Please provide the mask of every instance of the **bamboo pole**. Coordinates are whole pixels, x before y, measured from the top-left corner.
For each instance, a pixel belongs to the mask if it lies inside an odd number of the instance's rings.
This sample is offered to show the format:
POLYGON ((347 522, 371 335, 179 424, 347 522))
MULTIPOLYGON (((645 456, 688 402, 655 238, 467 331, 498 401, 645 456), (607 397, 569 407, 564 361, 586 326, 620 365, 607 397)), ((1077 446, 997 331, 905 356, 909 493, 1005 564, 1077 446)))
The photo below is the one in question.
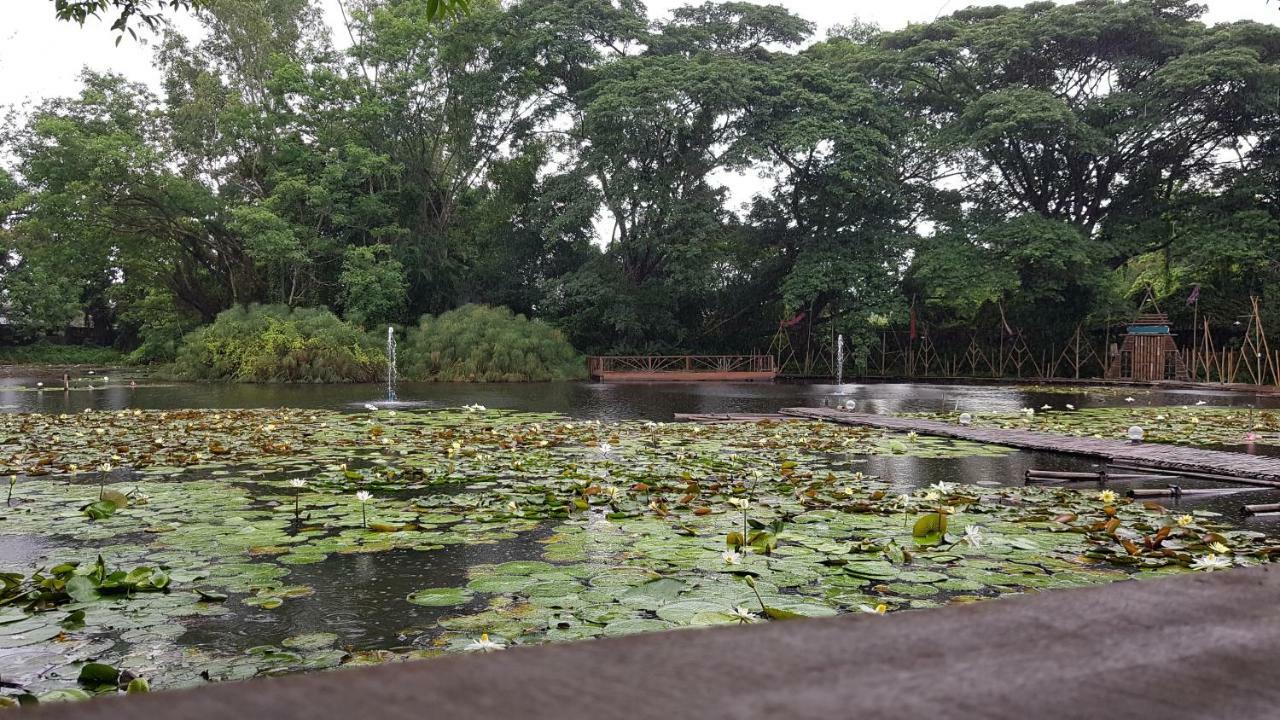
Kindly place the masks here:
POLYGON ((1280 481, 1241 477, 1229 475, 1217 474, 1140 465, 1132 463, 1112 463, 1107 467, 1116 469, 1148 472, 1154 475, 1165 474, 1174 474, 1184 477, 1240 484, 1261 487, 1280 487, 1280 481))
POLYGON ((1153 497, 1178 497, 1186 495, 1215 495, 1249 491, 1253 488, 1184 489, 1177 486, 1171 486, 1166 488, 1139 488, 1128 490, 1125 495, 1136 498, 1153 497))
POLYGON ((1100 472, 1081 472, 1029 469, 1025 471, 1025 476, 1029 478, 1036 477, 1058 479, 1085 479, 1100 480, 1104 478, 1104 473, 1100 472))

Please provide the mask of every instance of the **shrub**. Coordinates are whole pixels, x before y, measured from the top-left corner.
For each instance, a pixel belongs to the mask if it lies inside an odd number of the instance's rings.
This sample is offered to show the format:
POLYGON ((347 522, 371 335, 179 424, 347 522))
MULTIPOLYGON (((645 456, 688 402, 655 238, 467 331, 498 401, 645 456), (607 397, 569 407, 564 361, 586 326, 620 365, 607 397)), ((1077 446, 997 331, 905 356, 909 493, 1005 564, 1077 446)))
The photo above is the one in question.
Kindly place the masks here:
POLYGON ((468 305, 436 316, 424 316, 417 327, 409 330, 406 340, 398 354, 403 377, 415 380, 484 382, 509 382, 577 379, 586 375, 583 360, 559 331, 539 320, 530 320, 503 307, 468 305))
POLYGON ((183 379, 258 382, 373 382, 385 376, 385 353, 378 341, 347 324, 326 309, 292 308, 276 305, 231 308, 218 315, 214 322, 186 335, 176 357, 173 374, 183 379))

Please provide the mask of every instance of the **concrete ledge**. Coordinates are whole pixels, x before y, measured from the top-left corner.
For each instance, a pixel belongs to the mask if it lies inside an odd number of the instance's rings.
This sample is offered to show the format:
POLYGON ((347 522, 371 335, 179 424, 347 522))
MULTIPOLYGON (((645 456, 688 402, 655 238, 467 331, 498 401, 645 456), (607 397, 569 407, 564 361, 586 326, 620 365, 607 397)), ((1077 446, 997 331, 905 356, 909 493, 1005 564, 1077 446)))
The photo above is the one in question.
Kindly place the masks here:
POLYGON ((883 616, 862 615, 666 633, 506 650, 496 653, 216 685, 188 690, 41 708, 35 717, 77 720, 132 717, 203 720, 498 718, 546 719, 809 718, 1116 718, 1260 718, 1280 715, 1280 668, 1280 572, 1263 567, 1013 597, 969 605, 883 616))

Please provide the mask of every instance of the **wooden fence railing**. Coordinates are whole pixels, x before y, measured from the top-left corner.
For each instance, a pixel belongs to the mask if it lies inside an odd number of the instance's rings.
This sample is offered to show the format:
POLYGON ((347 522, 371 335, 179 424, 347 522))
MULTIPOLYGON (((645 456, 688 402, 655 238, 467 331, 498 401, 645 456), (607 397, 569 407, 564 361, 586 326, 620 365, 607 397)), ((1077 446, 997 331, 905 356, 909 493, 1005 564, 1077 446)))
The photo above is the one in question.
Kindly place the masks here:
POLYGON ((588 358, 588 370, 593 377, 609 373, 647 374, 660 375, 666 373, 777 373, 777 359, 770 355, 653 355, 649 356, 593 356, 588 358))

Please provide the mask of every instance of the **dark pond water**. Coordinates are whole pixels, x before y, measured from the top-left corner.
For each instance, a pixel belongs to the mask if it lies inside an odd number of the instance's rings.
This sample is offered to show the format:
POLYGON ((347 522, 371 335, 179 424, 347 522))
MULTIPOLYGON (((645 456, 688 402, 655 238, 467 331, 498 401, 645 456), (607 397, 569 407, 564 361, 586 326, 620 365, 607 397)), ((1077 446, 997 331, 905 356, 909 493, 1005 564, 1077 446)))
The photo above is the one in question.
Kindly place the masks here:
MULTIPOLYGON (((521 383, 402 383, 398 396, 405 405, 427 408, 455 407, 477 403, 492 408, 561 413, 578 418, 609 420, 635 419, 670 420, 674 413, 772 412, 787 406, 811 406, 855 400, 859 410, 878 413, 949 410, 993 411, 1072 404, 1079 408, 1124 405, 1126 394, 1145 405, 1184 405, 1203 399, 1214 405, 1280 407, 1280 398, 1225 392, 1162 390, 1043 392, 1003 385, 947 385, 892 383, 845 384, 791 383, 656 383, 614 384, 585 382, 521 383)), ((137 388, 129 385, 131 378, 117 371, 102 370, 77 382, 70 393, 57 388, 34 391, 36 383, 61 384, 52 378, 26 374, 0 375, 0 412, 76 412, 88 408, 96 410, 202 408, 357 408, 385 397, 384 386, 372 384, 330 385, 276 385, 160 383, 139 378, 137 388)))
POLYGON ((467 569, 477 564, 541 559, 544 547, 536 541, 549 535, 549 525, 532 532, 522 533, 516 538, 489 544, 451 546, 447 551, 429 552, 402 550, 347 555, 337 554, 320 563, 290 567, 289 584, 310 586, 315 592, 304 602, 288 602, 274 610, 241 609, 223 616, 202 618, 189 622, 184 644, 221 649, 280 643, 287 638, 319 630, 336 633, 343 638, 343 645, 356 649, 386 649, 420 643, 431 635, 422 635, 440 618, 483 608, 486 602, 480 594, 468 606, 426 607, 408 603, 404 598, 425 587, 457 587, 467 584, 467 569))

